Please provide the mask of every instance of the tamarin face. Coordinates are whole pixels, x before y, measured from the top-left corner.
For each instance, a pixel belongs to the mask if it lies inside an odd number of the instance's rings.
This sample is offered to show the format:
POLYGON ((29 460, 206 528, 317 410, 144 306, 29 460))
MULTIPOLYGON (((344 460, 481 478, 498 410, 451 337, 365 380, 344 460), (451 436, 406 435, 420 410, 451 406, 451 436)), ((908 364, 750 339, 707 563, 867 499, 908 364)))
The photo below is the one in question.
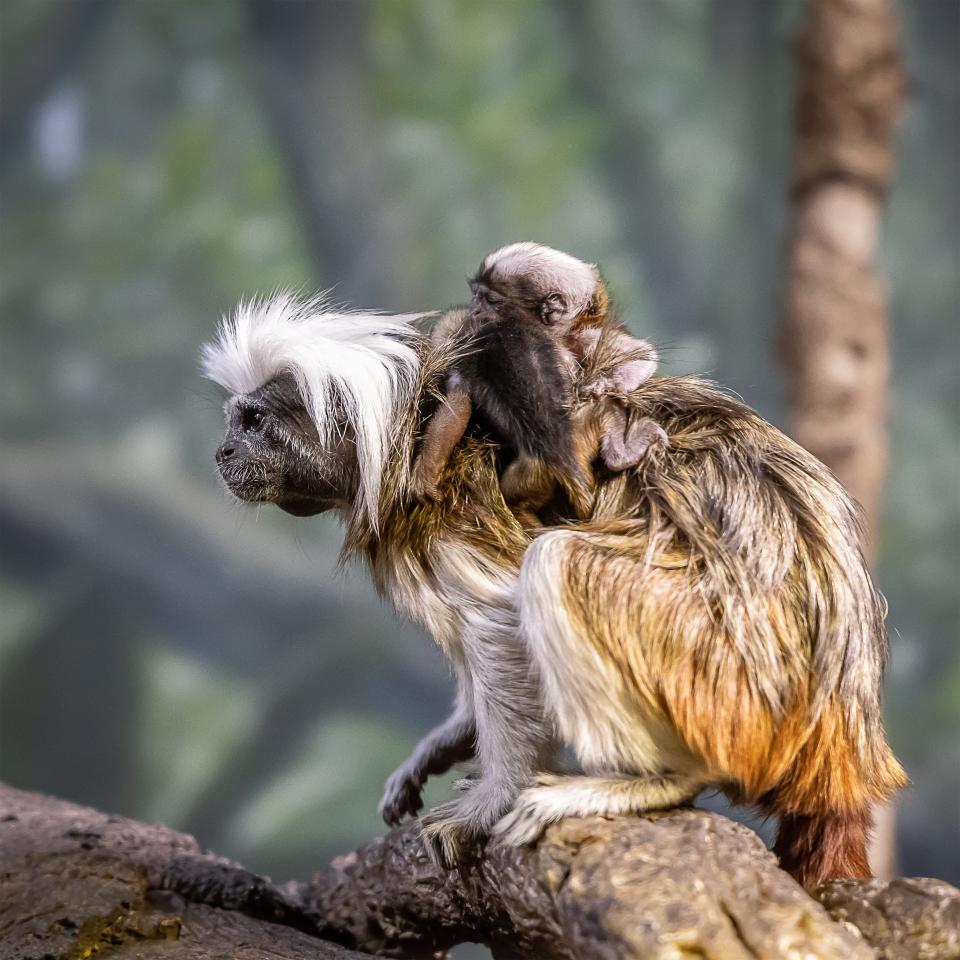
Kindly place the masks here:
POLYGON ((294 378, 288 374, 281 374, 251 393, 234 396, 224 406, 227 425, 225 438, 215 455, 220 475, 228 490, 241 501, 259 503, 273 503, 294 516, 308 516, 348 504, 354 496, 356 467, 352 444, 346 427, 330 450, 321 444, 315 427, 303 404, 294 378))
POLYGON ((567 333, 571 325, 589 306, 601 283, 597 268, 560 251, 538 244, 526 242, 509 245, 488 255, 469 284, 473 295, 470 306, 470 319, 481 324, 496 319, 517 322, 538 322, 550 328, 553 335, 562 336, 567 333))

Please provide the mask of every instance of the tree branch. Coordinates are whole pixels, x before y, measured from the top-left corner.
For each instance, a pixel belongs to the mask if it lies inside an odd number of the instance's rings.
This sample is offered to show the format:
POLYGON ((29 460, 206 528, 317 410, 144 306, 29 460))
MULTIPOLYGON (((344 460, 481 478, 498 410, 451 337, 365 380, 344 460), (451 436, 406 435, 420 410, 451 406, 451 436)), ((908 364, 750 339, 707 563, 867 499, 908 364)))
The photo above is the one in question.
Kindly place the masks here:
POLYGON ((859 960, 874 954, 836 923, 783 871, 753 832, 719 815, 693 809, 642 818, 568 820, 550 828, 537 847, 518 850, 491 844, 483 858, 462 874, 436 870, 425 856, 413 823, 336 861, 302 891, 322 919, 324 935, 378 954, 425 958, 465 939, 488 942, 498 960, 535 956, 549 958, 639 958, 676 956, 665 945, 682 945, 686 955, 718 960, 771 960, 792 955, 859 960), (790 953, 785 946, 784 929, 794 930, 790 953))
POLYGON ((202 960, 213 957, 344 960, 361 957, 355 950, 405 958, 435 958, 457 943, 474 940, 490 944, 497 960, 664 960, 682 955, 712 960, 777 960, 805 956, 828 960, 957 956, 960 951, 960 891, 936 880, 838 881, 821 888, 818 905, 783 871, 753 832, 718 815, 689 809, 640 818, 568 820, 550 828, 537 847, 515 850, 494 844, 463 873, 439 871, 426 856, 415 823, 396 830, 339 859, 310 882, 279 886, 199 847, 192 837, 0 785, 0 956, 12 958, 110 956, 202 960))

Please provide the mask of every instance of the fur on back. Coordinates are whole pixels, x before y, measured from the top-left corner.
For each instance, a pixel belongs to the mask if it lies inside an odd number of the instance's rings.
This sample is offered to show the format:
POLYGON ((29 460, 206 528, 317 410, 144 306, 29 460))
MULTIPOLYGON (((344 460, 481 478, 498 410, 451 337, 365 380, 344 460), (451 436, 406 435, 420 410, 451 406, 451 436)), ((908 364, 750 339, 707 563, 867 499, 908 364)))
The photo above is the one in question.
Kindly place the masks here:
POLYGON ((287 291, 270 297, 242 302, 231 315, 222 319, 216 339, 203 348, 202 363, 204 375, 234 394, 248 394, 281 373, 292 373, 322 441, 330 440, 346 421, 353 429, 361 480, 360 510, 375 529, 377 524, 381 479, 394 439, 394 426, 400 411, 407 411, 419 384, 423 335, 412 323, 422 315, 391 315, 372 312, 355 312, 337 308, 322 295, 302 300, 287 291))

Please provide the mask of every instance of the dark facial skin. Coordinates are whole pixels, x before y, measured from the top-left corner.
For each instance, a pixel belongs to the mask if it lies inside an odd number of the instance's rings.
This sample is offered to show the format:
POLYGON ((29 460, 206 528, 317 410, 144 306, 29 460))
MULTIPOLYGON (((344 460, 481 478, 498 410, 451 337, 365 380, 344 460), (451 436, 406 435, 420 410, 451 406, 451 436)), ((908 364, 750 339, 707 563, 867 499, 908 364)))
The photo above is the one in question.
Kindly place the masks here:
POLYGON ((473 293, 466 324, 475 346, 456 366, 472 402, 516 451, 543 459, 547 463, 573 468, 572 438, 567 407, 571 380, 561 361, 561 341, 570 323, 560 319, 553 293, 545 297, 532 278, 522 274, 507 276, 482 268, 469 283, 473 293))
POLYGON ((534 278, 520 274, 512 276, 497 275, 493 267, 485 270, 481 267, 477 274, 468 281, 472 294, 469 316, 472 322, 479 325, 497 321, 539 323, 551 328, 552 336, 560 337, 566 334, 569 323, 560 322, 566 308, 559 293, 545 292, 534 278))
POLYGON ((232 494, 245 502, 273 503, 294 516, 308 516, 346 505, 352 500, 356 487, 356 465, 349 436, 340 437, 333 450, 324 446, 302 402, 294 377, 283 373, 252 393, 231 398, 225 406, 227 425, 225 438, 215 457, 221 477, 232 494))

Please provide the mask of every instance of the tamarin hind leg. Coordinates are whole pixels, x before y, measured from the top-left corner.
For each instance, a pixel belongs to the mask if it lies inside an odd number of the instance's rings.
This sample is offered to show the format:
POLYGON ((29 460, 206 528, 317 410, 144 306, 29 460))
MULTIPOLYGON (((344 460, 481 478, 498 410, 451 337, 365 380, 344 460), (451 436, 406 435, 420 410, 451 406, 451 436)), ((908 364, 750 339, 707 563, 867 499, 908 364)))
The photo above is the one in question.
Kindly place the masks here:
POLYGON ((668 445, 670 440, 662 427, 653 420, 648 418, 635 419, 628 422, 627 412, 615 402, 609 402, 603 418, 604 431, 601 440, 600 447, 601 457, 608 468, 615 471, 621 471, 637 465, 653 444, 668 445))
MULTIPOLYGON (((434 860, 449 869, 473 854, 478 841, 487 836, 495 823, 502 818, 538 771, 548 767, 557 750, 553 727, 545 715, 538 677, 530 664, 526 649, 518 634, 512 606, 515 584, 508 578, 498 585, 491 581, 487 605, 465 606, 463 613, 464 624, 461 636, 476 725, 477 770, 479 774, 463 784, 465 789, 457 799, 434 809, 421 818, 422 836, 434 860)), ((456 555, 450 557, 451 576, 456 570, 456 555)))
POLYGON ((443 400, 427 425, 421 449, 413 467, 410 484, 410 495, 418 500, 435 499, 438 494, 437 483, 454 449, 464 435, 472 412, 472 404, 469 392, 458 374, 452 373, 447 379, 443 400))
POLYGON ((540 775, 535 785, 522 792, 510 812, 498 822, 493 831, 507 842, 516 845, 534 842, 549 824, 568 817, 629 815, 671 808, 691 802, 705 786, 704 782, 685 775, 664 773, 645 777, 619 776, 570 776, 540 775))

